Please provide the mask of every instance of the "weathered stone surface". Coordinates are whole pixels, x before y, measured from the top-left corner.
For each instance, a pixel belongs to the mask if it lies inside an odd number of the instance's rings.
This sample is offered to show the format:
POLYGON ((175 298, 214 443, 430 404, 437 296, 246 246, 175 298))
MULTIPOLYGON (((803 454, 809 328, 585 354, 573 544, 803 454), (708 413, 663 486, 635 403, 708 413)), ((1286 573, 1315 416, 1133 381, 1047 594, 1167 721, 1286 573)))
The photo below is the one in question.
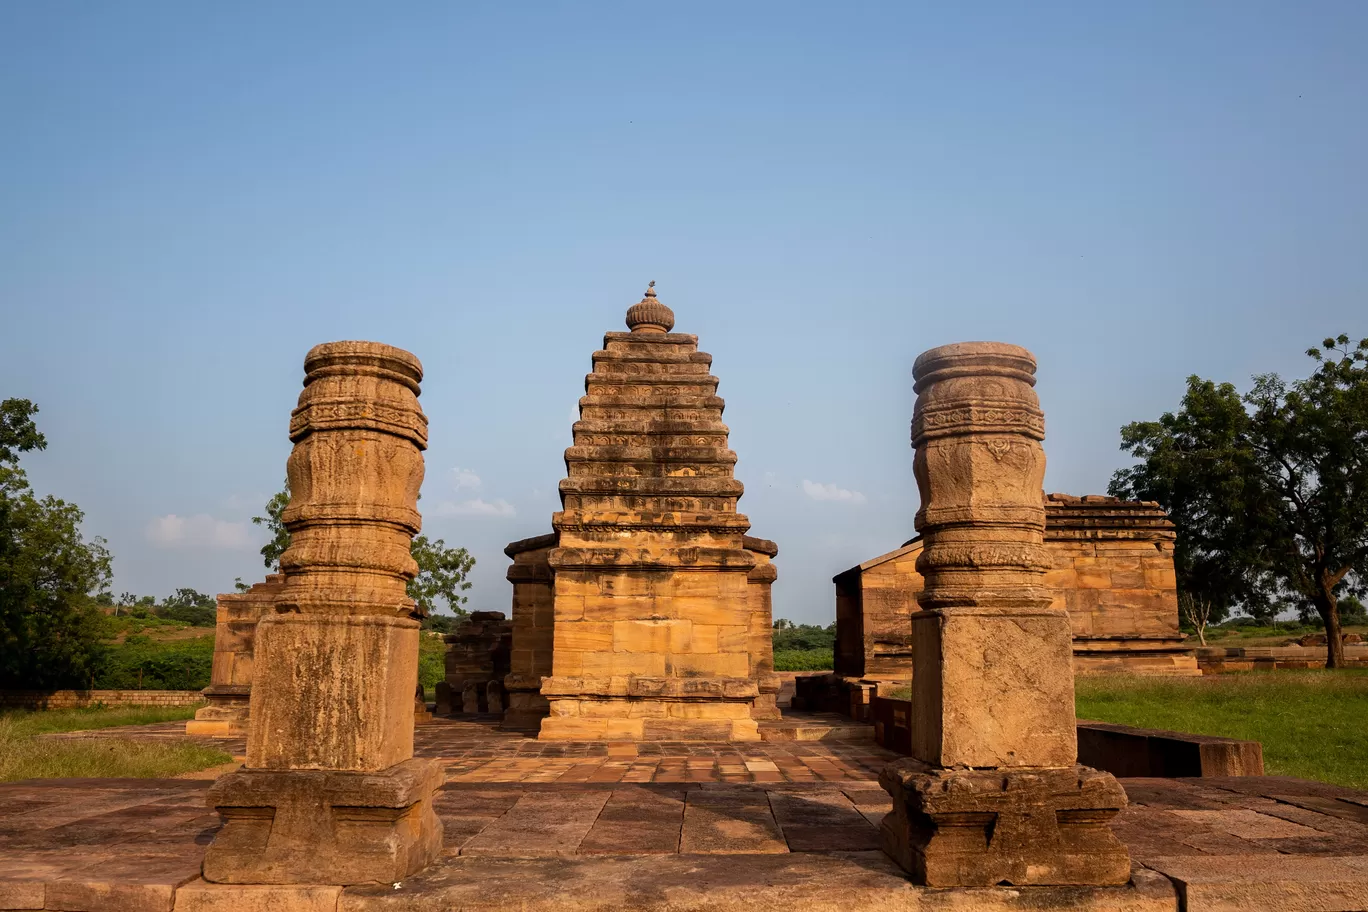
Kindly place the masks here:
POLYGON ((759 740, 758 719, 778 719, 779 678, 773 673, 770 588, 775 578, 773 542, 748 537, 749 519, 735 511, 743 489, 732 473, 737 457, 729 448, 710 356, 697 351, 696 336, 668 332, 674 317, 649 288, 645 299, 629 311, 629 333, 607 333, 602 351, 595 353, 571 447, 565 453, 568 476, 560 485, 563 509, 553 517, 554 534, 511 544, 505 551, 514 561, 507 578, 514 584, 512 669, 506 679, 509 727, 524 727, 541 716, 540 737, 550 740, 759 740), (719 711, 698 710, 717 703, 719 711))
POLYGON ((201 880, 183 886, 176 892, 174 912, 335 912, 344 888, 338 886, 308 885, 271 885, 211 884, 201 880))
POLYGON ((1057 769, 933 770, 913 759, 889 765, 879 779, 893 797, 893 811, 882 823, 885 850, 918 881, 934 887, 996 884, 1125 883, 1131 868, 1128 854, 1107 824, 1126 804, 1126 795, 1113 776, 1083 767, 1057 769))
POLYGON ((1308 858, 1260 854, 1241 856, 1188 855, 1148 859, 1145 864, 1175 881, 1186 912, 1244 912, 1255 909, 1275 909, 1279 912, 1357 912, 1368 907, 1368 856, 1308 858))
POLYGON ((790 909, 808 912, 1040 912, 1047 909, 1074 912, 1177 912, 1178 904, 1172 885, 1160 875, 1138 868, 1130 885, 1118 887, 987 887, 946 891, 912 885, 880 851, 727 856, 684 855, 559 859, 455 858, 403 883, 398 891, 390 887, 353 887, 344 892, 337 912, 442 912, 472 908, 497 912, 752 912, 757 909, 790 909))
POLYGON ((220 779, 210 790, 209 801, 223 817, 224 825, 204 859, 204 877, 211 882, 273 884, 394 882, 421 868, 440 853, 442 829, 433 809, 432 794, 443 783, 440 765, 411 759, 378 772, 296 771, 246 770, 220 779))
POLYGON ((1039 490, 1044 471, 1044 420, 1034 390, 1035 359, 1024 348, 996 343, 961 343, 926 351, 914 364, 917 398, 913 421, 914 470, 922 500, 915 523, 925 542, 915 567, 925 581, 911 622, 916 673, 912 679, 912 759, 891 764, 879 779, 893 797, 893 811, 882 824, 885 850, 920 882, 935 886, 1125 883, 1130 857, 1106 825, 1125 804, 1125 794, 1110 774, 1075 766, 1076 740, 1068 619, 1042 584, 1050 563, 1043 545, 1045 511, 1039 490))
POLYGON ((415 505, 422 477, 427 422, 417 402, 422 365, 409 353, 374 342, 339 342, 317 346, 307 355, 305 385, 289 426, 294 448, 287 464, 291 498, 282 516, 292 541, 280 560, 285 577, 271 612, 257 626, 246 768, 216 781, 208 798, 225 823, 204 857, 204 878, 212 882, 257 884, 394 882, 421 868, 441 852, 441 824, 432 809, 432 791, 443 782, 440 764, 412 759, 419 626, 404 586, 418 571, 409 549, 421 521, 415 505))

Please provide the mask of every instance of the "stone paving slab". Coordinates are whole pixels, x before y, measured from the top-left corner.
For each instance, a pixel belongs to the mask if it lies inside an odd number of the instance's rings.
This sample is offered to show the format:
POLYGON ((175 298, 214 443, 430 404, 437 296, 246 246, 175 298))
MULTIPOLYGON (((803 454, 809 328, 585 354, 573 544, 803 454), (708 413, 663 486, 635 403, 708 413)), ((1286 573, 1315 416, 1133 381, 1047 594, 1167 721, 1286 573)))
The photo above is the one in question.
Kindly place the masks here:
MULTIPOLYGON (((831 877, 831 885, 853 884, 864 870, 873 880, 851 893, 849 908, 860 908, 860 895, 891 909, 952 908, 933 891, 914 891, 889 870, 878 848, 878 824, 892 804, 872 776, 885 759, 874 748, 839 742, 790 742, 783 744, 557 744, 544 756, 545 745, 514 735, 481 741, 485 728, 435 725, 430 749, 447 759, 448 780, 434 801, 446 829, 444 859, 426 882, 431 896, 412 908, 463 908, 468 888, 437 879, 437 871, 491 871, 488 890, 505 876, 589 878, 589 871, 619 879, 605 895, 629 909, 631 897, 683 903, 672 908, 736 908, 771 875, 782 888, 762 901, 771 906, 789 896, 798 907, 826 908, 844 897, 800 887, 797 875, 831 877), (680 877, 679 887, 650 888, 648 870, 666 882, 680 877), (697 892, 711 878, 723 886, 715 896, 697 892)), ((1280 776, 1220 779, 1123 779, 1131 802, 1114 824, 1136 863, 1173 878, 1190 909, 1368 909, 1368 793, 1280 776)), ((0 784, 0 909, 170 909, 173 901, 209 912, 224 908, 292 911, 280 891, 253 893, 255 906, 233 906, 212 886, 193 887, 201 859, 220 822, 205 803, 206 780, 71 780, 0 784)), ((353 891, 313 894, 297 909, 380 908, 380 897, 353 891)), ((1052 908, 1159 908, 1137 894, 1089 895, 1052 908)), ((1029 891, 1001 891, 981 896, 989 908, 1024 908, 1029 891)), ((531 909, 551 901, 543 883, 521 887, 531 909)), ((581 898, 571 889, 562 908, 594 908, 587 884, 581 898)))
POLYGON ((1150 858, 1145 865, 1171 879, 1177 887, 1185 912, 1246 912, 1265 909, 1280 912, 1327 912, 1368 909, 1368 857, 1360 855, 1344 857, 1315 857, 1274 854, 1257 855, 1187 856, 1150 858))

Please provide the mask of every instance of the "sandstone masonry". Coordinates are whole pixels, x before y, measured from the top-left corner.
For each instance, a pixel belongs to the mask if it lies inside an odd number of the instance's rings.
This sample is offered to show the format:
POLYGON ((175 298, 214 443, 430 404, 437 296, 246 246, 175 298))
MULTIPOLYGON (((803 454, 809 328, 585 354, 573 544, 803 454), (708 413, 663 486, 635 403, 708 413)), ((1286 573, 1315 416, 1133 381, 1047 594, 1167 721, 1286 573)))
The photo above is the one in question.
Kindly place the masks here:
POLYGON ((769 588, 774 579, 775 544, 746 536, 750 521, 736 509, 744 487, 732 475, 737 456, 729 448, 710 356, 697 350, 697 336, 673 333, 674 315, 650 289, 627 313, 628 333, 608 333, 594 359, 572 445, 565 453, 568 477, 560 483, 563 510, 552 517, 553 534, 511 544, 506 552, 514 561, 507 577, 514 583, 512 668, 505 682, 509 697, 509 725, 525 725, 543 715, 541 739, 705 740, 758 740, 757 720, 777 718, 778 677, 773 673, 769 588))

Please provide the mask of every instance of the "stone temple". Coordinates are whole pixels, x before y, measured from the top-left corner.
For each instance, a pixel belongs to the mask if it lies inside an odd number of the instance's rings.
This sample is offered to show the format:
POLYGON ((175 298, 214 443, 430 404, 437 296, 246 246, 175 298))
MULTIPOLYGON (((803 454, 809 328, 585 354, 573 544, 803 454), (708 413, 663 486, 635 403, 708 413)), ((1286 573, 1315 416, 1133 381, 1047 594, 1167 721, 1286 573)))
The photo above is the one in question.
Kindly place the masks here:
MULTIPOLYGON (((1179 627, 1176 580, 1173 563, 1174 527, 1157 503, 1122 501, 1113 497, 1052 494, 1045 497, 1046 520, 1044 542, 1052 564, 1044 579, 1057 607, 1067 610, 1071 622, 1075 673, 1198 674, 1196 660, 1179 627)), ((864 562, 835 576, 837 635, 834 670, 838 676, 876 680, 905 680, 911 677, 912 648, 909 620, 924 582, 915 565, 924 548, 920 536, 897 549, 864 562)))
POLYGON ((513 583, 511 672, 506 678, 509 727, 539 726, 539 738, 551 740, 759 740, 758 721, 778 718, 778 678, 773 671, 770 587, 775 578, 775 544, 748 536, 749 520, 736 509, 744 486, 733 476, 736 455, 730 448, 710 356, 698 350, 696 335, 672 332, 675 314, 657 299, 652 283, 642 300, 627 311, 627 332, 608 332, 593 361, 560 488, 563 509, 552 516, 552 533, 511 544, 505 551, 514 560, 507 577, 513 583))

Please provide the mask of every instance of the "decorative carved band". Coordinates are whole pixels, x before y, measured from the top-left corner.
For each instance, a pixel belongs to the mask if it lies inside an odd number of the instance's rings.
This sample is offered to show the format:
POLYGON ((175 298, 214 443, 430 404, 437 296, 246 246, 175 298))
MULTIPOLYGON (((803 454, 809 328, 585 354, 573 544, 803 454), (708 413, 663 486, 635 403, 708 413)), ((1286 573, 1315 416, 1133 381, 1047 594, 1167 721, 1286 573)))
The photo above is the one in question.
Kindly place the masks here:
POLYGON ((944 405, 925 407, 919 404, 914 412, 911 433, 914 446, 920 441, 946 436, 974 433, 1016 433, 1038 440, 1043 440, 1045 435, 1043 411, 1011 402, 953 402, 944 405))
POLYGON ((428 437, 428 419, 419 409, 383 404, 376 401, 352 401, 333 399, 310 399, 293 411, 290 424, 290 439, 296 442, 309 433, 327 430, 374 430, 393 434, 412 440, 422 449, 426 449, 428 437))

